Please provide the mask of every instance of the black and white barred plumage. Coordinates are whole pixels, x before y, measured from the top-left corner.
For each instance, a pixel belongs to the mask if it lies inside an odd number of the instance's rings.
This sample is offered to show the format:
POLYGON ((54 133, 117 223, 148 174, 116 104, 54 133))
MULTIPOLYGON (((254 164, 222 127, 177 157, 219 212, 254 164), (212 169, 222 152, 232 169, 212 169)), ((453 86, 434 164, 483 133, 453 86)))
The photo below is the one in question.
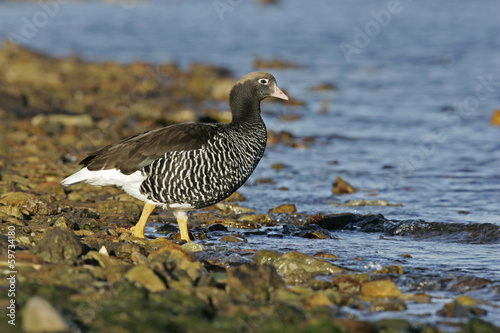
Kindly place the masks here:
POLYGON ((216 203, 228 197, 242 185, 248 179, 260 160, 264 152, 267 138, 265 126, 261 123, 256 126, 252 131, 243 135, 237 130, 229 126, 222 126, 214 127, 215 135, 210 139, 201 148, 192 150, 168 152, 162 157, 142 169, 142 174, 146 177, 140 187, 140 192, 150 200, 160 205, 185 208, 202 208, 216 203))

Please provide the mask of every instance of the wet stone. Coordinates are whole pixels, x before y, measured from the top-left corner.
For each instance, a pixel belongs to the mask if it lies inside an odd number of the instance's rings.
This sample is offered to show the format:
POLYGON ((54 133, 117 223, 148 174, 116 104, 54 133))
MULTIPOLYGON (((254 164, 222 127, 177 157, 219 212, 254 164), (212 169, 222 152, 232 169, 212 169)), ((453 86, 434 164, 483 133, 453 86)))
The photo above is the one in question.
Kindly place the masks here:
POLYGON ((247 242, 247 240, 245 239, 240 237, 236 237, 231 235, 223 235, 219 240, 219 241, 228 243, 232 243, 247 242))
POLYGON ((397 311, 402 311, 406 310, 406 306, 403 300, 396 298, 395 298, 387 300, 388 299, 376 299, 371 302, 368 308, 369 311, 374 312, 397 311))
POLYGON ((337 288, 338 291, 343 293, 350 294, 356 294, 360 293, 361 289, 362 282, 367 280, 369 276, 365 275, 364 276, 343 274, 341 275, 335 276, 332 280, 333 285, 337 288))
POLYGON ((442 309, 437 312, 437 315, 444 317, 451 318, 457 317, 462 318, 472 317, 486 315, 487 311, 483 309, 476 305, 475 301, 470 298, 466 296, 458 297, 453 301, 444 305, 442 309))
POLYGON ((79 238, 74 235, 74 233, 67 229, 54 228, 46 231, 36 246, 35 251, 42 259, 48 262, 53 262, 74 261, 83 252, 83 248, 79 238))
POLYGON ((208 230, 212 232, 217 231, 228 231, 228 228, 222 224, 218 223, 217 223, 210 225, 208 228, 208 230))
POLYGON ((227 269, 227 283, 226 288, 230 294, 232 296, 238 299, 246 300, 251 299, 258 301, 266 301, 270 300, 272 291, 284 288, 284 284, 273 266, 266 265, 244 265, 234 268, 227 269))
POLYGON ((388 279, 384 279, 382 280, 372 281, 363 283, 361 291, 364 296, 373 297, 398 297, 402 295, 402 293, 392 281, 388 279))
POLYGON ((332 186, 332 191, 333 193, 338 195, 355 193, 356 191, 351 185, 338 176, 337 176, 332 186))
POLYGON ((301 226, 289 225, 283 225, 283 233, 287 235, 312 239, 330 239, 332 238, 328 231, 323 229, 319 226, 315 224, 308 225, 301 226))
POLYGON ((294 251, 288 252, 277 258, 275 257, 276 253, 272 251, 265 252, 259 251, 254 255, 254 261, 260 263, 271 263, 277 270, 279 274, 283 275, 291 270, 291 267, 298 267, 311 274, 325 275, 336 274, 345 270, 326 261, 316 258, 294 251))
POLYGON ((305 283, 309 281, 313 278, 313 275, 300 266, 297 262, 291 261, 286 261, 278 267, 279 268, 279 272, 283 277, 284 282, 288 285, 296 285, 305 283))
POLYGON ((338 257, 336 255, 328 253, 322 252, 321 251, 316 253, 315 252, 314 257, 329 259, 337 259, 338 257))
POLYGON ((293 213, 297 212, 297 210, 294 204, 284 204, 273 208, 269 210, 269 213, 277 214, 282 213, 293 213))

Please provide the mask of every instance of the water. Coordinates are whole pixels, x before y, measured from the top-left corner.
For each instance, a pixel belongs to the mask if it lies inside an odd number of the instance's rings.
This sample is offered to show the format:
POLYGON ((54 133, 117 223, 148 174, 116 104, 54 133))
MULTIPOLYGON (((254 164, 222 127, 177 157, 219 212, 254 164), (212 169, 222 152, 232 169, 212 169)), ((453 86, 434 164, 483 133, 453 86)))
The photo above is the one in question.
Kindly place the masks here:
MULTIPOLYGON (((304 107, 288 107, 263 103, 265 123, 274 131, 286 130, 298 137, 315 137, 315 142, 308 148, 300 149, 279 145, 270 147, 248 184, 253 185, 258 178, 273 178, 276 184, 243 187, 241 192, 250 199, 246 205, 261 211, 283 203, 295 203, 299 211, 307 213, 379 213, 394 220, 419 219, 431 222, 500 224, 500 129, 489 125, 489 117, 500 105, 500 5, 494 0, 475 2, 460 0, 391 2, 400 5, 389 8, 388 1, 314 1, 286 0, 275 6, 261 6, 252 1, 232 2, 225 12, 218 12, 212 1, 132 1, 113 4, 98 2, 76 2, 51 7, 47 15, 38 3, 0 3, 0 39, 12 38, 24 45, 57 56, 75 53, 88 60, 145 61, 152 63, 174 61, 183 66, 196 62, 207 62, 229 67, 237 78, 253 69, 253 59, 278 57, 303 66, 297 69, 270 70, 290 97, 306 102, 304 107), (343 202, 352 199, 384 199, 392 203, 402 203, 403 207, 331 207, 332 202, 343 202), (331 195, 331 184, 337 174, 364 191, 348 196, 336 197, 331 195), (339 86, 339 91, 314 92, 309 88, 324 81, 339 86), (298 121, 280 121, 277 116, 293 113, 302 116, 298 121), (278 171, 270 167, 274 163, 284 163, 288 168, 278 171), (363 39, 358 31, 367 31, 363 39), (279 190, 283 185, 288 191, 279 190)), ((413 260, 402 260, 403 266, 411 272, 428 271, 430 275, 482 277, 500 283, 499 243, 471 244, 439 237, 425 239, 402 236, 390 241, 379 240, 379 235, 353 231, 343 231, 339 240, 270 239, 264 236, 249 236, 249 247, 308 252, 324 251, 338 254, 341 264, 354 269, 367 270, 370 265, 391 264, 403 253, 412 254, 413 260)), ((499 318, 498 309, 491 310, 488 319, 499 318)), ((409 283, 408 291, 417 289, 409 283)))

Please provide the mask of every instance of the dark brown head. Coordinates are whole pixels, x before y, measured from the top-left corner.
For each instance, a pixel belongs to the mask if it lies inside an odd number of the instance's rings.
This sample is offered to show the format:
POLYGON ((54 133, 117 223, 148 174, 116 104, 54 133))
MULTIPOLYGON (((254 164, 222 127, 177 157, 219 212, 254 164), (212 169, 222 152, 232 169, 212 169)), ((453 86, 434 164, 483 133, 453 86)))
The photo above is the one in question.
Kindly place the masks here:
POLYGON ((278 87, 275 79, 271 74, 264 72, 252 72, 242 77, 235 85, 230 92, 229 99, 230 107, 233 114, 233 120, 260 114, 260 102, 267 97, 274 97, 285 100, 288 100, 288 96, 281 91, 278 87))

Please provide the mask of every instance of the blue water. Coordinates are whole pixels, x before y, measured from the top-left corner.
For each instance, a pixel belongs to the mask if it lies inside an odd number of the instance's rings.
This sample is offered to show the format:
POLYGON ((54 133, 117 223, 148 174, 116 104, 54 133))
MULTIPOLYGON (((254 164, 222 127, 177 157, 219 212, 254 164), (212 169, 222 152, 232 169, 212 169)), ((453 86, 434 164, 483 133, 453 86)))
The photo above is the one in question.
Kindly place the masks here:
MULTIPOLYGON (((74 1, 50 7, 50 15, 37 3, 0 3, 0 39, 13 39, 25 46, 58 56, 76 54, 88 60, 145 61, 152 63, 173 61, 184 67, 194 62, 212 63, 230 68, 237 78, 252 70, 255 58, 279 58, 301 65, 296 69, 270 70, 288 95, 305 103, 303 108, 263 103, 263 116, 272 131, 288 131, 299 137, 312 136, 317 140, 310 147, 301 149, 278 145, 269 147, 261 163, 247 184, 252 185, 258 178, 273 178, 277 183, 243 187, 241 192, 250 199, 244 205, 263 211, 283 203, 295 203, 299 211, 310 213, 337 213, 341 212, 380 213, 391 219, 422 219, 426 221, 492 223, 500 225, 500 128, 488 124, 493 111, 500 108, 500 4, 497 0, 471 1, 462 0, 424 1, 317 1, 285 0, 274 6, 262 6, 253 1, 130 1, 113 3, 74 1), (384 199, 392 203, 402 203, 403 207, 331 207, 332 202, 343 202, 352 199, 384 199), (365 190, 349 196, 334 197, 330 187, 337 174, 356 187, 365 190), (310 88, 323 81, 339 86, 338 91, 312 92, 310 88), (297 121, 280 121, 278 116, 298 113, 302 118, 297 121), (278 161, 289 167, 278 172, 270 167, 278 161), (225 12, 216 9, 215 4, 226 3, 225 12)), ((343 247, 337 250, 347 258, 357 256, 369 258, 369 262, 385 263, 387 258, 407 252, 420 259, 406 263, 408 267, 444 270, 450 274, 466 274, 500 281, 499 245, 444 244, 438 240, 385 242, 381 246, 376 236, 349 233, 342 237, 343 247), (382 246, 389 255, 374 251, 382 246)), ((288 239, 289 248, 305 251, 309 245, 336 252, 337 243, 327 240, 305 246, 301 240, 288 239)), ((265 246, 280 249, 282 241, 267 239, 265 246)), ((359 267, 358 262, 346 260, 344 264, 359 267)))

